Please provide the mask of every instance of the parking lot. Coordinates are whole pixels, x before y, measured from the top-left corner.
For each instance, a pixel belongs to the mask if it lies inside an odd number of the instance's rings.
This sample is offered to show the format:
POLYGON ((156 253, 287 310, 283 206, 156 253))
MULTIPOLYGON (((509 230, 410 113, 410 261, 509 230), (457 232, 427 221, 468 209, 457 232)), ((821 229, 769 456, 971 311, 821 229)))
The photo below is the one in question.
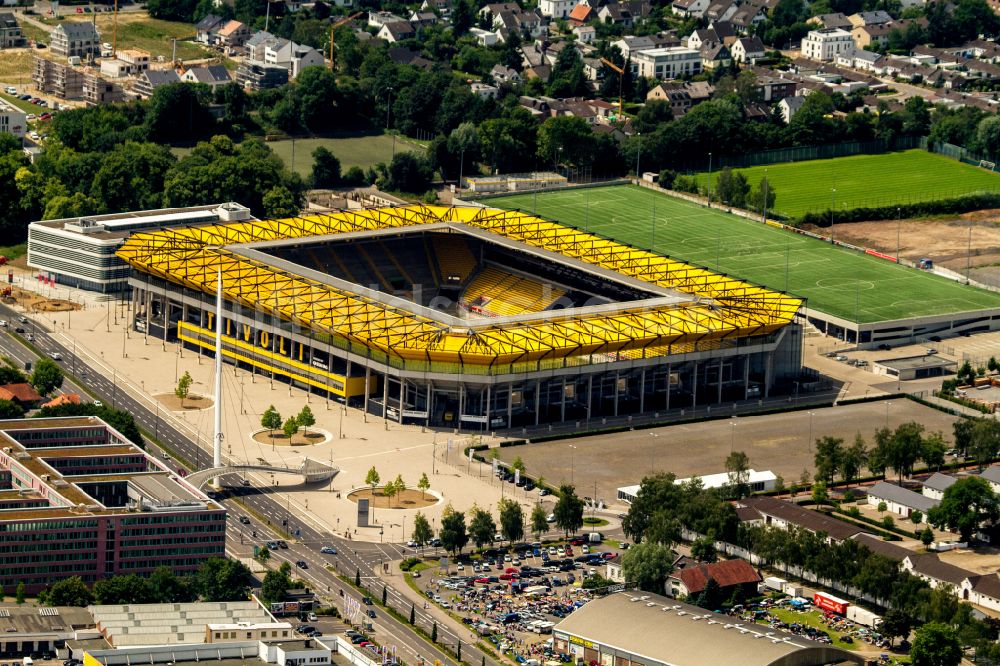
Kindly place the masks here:
POLYGON ((524 658, 556 658, 566 662, 565 655, 552 654, 548 639, 552 626, 591 599, 591 593, 580 585, 589 578, 605 575, 607 561, 618 553, 614 550, 575 539, 566 544, 544 545, 538 542, 507 548, 488 549, 480 556, 461 556, 446 572, 428 568, 413 580, 426 598, 425 605, 436 604, 461 616, 464 623, 499 650, 524 658))
POLYGON ((616 488, 640 483, 642 477, 653 471, 669 471, 681 478, 723 472, 725 457, 733 450, 744 451, 749 457, 750 467, 760 471, 770 470, 784 478, 786 485, 798 480, 804 469, 812 473, 814 465, 813 441, 827 435, 842 438, 850 444, 859 433, 871 444, 875 431, 884 426, 894 428, 905 422, 916 421, 924 425, 926 432, 941 431, 946 442, 952 442, 952 424, 955 417, 909 400, 898 399, 758 416, 722 419, 604 435, 596 435, 499 449, 500 458, 508 464, 520 456, 531 477, 544 476, 547 486, 573 482, 580 495, 592 496, 611 504, 616 500, 616 488))

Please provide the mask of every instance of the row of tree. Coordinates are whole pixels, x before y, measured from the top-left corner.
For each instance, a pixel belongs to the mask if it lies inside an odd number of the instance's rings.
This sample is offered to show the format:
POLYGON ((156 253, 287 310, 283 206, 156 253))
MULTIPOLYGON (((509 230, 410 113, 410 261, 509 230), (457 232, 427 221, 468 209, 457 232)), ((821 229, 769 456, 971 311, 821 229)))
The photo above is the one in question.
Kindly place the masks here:
POLYGON ((260 420, 261 426, 269 430, 272 443, 274 443, 274 431, 280 428, 289 440, 302 428, 305 436, 308 436, 308 428, 316 424, 316 419, 309 405, 303 406, 299 413, 284 420, 274 405, 270 405, 263 413, 260 420))
POLYGON ((91 588, 78 575, 55 582, 39 594, 39 602, 51 606, 77 606, 82 607, 92 604, 174 603, 200 600, 207 601, 231 601, 247 599, 252 581, 252 574, 242 562, 226 558, 211 558, 204 561, 195 573, 188 575, 177 575, 169 567, 163 566, 156 569, 147 577, 134 574, 112 576, 96 581, 91 588))

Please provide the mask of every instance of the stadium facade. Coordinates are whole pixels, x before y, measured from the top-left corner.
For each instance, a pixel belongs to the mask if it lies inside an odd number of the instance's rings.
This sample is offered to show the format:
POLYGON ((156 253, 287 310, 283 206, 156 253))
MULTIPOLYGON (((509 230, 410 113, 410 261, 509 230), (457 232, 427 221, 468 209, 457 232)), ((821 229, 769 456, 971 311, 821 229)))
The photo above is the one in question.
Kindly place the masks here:
POLYGON ((431 426, 489 430, 598 419, 766 397, 779 385, 791 386, 801 373, 801 328, 797 321, 800 299, 523 213, 485 208, 408 206, 367 209, 286 219, 181 227, 133 234, 117 252, 134 270, 130 277, 135 329, 150 337, 179 342, 189 349, 215 353, 215 293, 220 280, 224 294, 223 355, 228 363, 346 401, 388 419, 431 426))

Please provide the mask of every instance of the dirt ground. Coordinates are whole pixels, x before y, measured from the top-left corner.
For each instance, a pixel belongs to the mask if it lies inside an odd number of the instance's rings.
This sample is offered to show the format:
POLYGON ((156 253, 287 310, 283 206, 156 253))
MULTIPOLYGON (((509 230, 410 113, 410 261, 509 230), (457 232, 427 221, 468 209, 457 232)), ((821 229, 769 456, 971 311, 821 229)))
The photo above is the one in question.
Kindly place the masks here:
POLYGON ((25 308, 31 312, 60 312, 73 311, 83 309, 81 304, 61 299, 51 299, 40 296, 34 292, 26 291, 17 287, 13 287, 10 296, 3 299, 5 303, 12 304, 17 304, 25 308))
POLYGON ((200 395, 190 394, 182 401, 174 393, 162 393, 154 396, 165 408, 171 411, 194 410, 206 409, 211 407, 215 404, 212 399, 208 397, 200 395))
POLYGON ((347 498, 355 502, 361 499, 369 499, 371 507, 385 509, 415 509, 433 505, 439 500, 431 494, 412 489, 408 489, 390 498, 383 494, 382 489, 377 489, 373 492, 368 488, 351 492, 347 498))
POLYGON ((870 247, 894 256, 897 246, 897 230, 899 242, 900 257, 913 261, 926 257, 939 264, 957 271, 964 271, 967 265, 970 238, 969 231, 971 223, 972 267, 1000 264, 1000 210, 993 209, 963 214, 954 218, 911 219, 903 220, 899 224, 892 220, 838 224, 833 227, 834 237, 862 247, 870 247))
POLYGON ((323 443, 326 437, 323 433, 315 431, 311 431, 305 434, 300 430, 290 439, 280 430, 274 431, 272 440, 272 432, 264 430, 253 435, 254 441, 264 444, 272 444, 276 446, 306 446, 323 443))
POLYGON ((616 501, 618 487, 638 484, 651 470, 672 472, 680 478, 724 472, 724 461, 731 449, 747 452, 751 467, 757 470, 771 470, 785 479, 786 485, 798 480, 804 469, 813 471, 813 448, 810 442, 824 435, 839 437, 850 443, 859 431, 870 444, 875 430, 886 425, 893 429, 904 422, 915 420, 923 424, 927 432, 941 431, 947 443, 952 441, 952 422, 957 418, 907 400, 891 400, 771 415, 734 418, 544 443, 502 448, 499 457, 508 463, 520 456, 531 476, 543 476, 547 484, 574 483, 581 496, 591 496, 609 503, 616 501))

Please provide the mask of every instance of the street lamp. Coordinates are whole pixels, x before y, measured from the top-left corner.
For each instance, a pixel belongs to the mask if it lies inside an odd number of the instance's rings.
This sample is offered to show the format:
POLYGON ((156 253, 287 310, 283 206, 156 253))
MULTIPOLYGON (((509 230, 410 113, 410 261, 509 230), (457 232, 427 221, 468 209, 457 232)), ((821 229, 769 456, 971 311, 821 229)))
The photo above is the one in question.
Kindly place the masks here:
POLYGON ((899 263, 900 251, 900 242, 901 220, 901 208, 897 206, 897 238, 896 261, 897 265, 899 263))
POLYGON ((638 141, 637 145, 636 168, 636 176, 637 182, 640 178, 639 171, 641 148, 641 132, 637 132, 638 141))
POLYGON ((711 196, 712 180, 712 160, 713 156, 712 152, 708 152, 709 162, 709 174, 707 190, 708 191, 708 195, 707 199, 708 207, 711 208, 711 202, 712 194, 711 196))
POLYGON ((886 404, 886 410, 885 427, 888 428, 889 424, 889 409, 891 405, 891 402, 887 401, 886 404))
POLYGON ((575 450, 577 449, 576 445, 568 445, 571 450, 571 484, 575 485, 575 450))
POLYGON ((809 436, 807 442, 808 451, 811 453, 811 448, 813 429, 813 420, 814 412, 808 412, 809 418, 809 436))
POLYGON ((736 417, 734 416, 730 422, 731 428, 731 453, 735 452, 734 451, 735 438, 736 422, 736 417))
POLYGON ((836 188, 831 188, 831 198, 830 221, 830 239, 832 244, 834 240, 834 225, 835 203, 836 188))
POLYGON ((657 440, 659 436, 659 434, 655 432, 650 432, 650 435, 653 439, 653 445, 651 449, 650 458, 650 473, 653 474, 654 472, 654 457, 656 449, 657 440))

